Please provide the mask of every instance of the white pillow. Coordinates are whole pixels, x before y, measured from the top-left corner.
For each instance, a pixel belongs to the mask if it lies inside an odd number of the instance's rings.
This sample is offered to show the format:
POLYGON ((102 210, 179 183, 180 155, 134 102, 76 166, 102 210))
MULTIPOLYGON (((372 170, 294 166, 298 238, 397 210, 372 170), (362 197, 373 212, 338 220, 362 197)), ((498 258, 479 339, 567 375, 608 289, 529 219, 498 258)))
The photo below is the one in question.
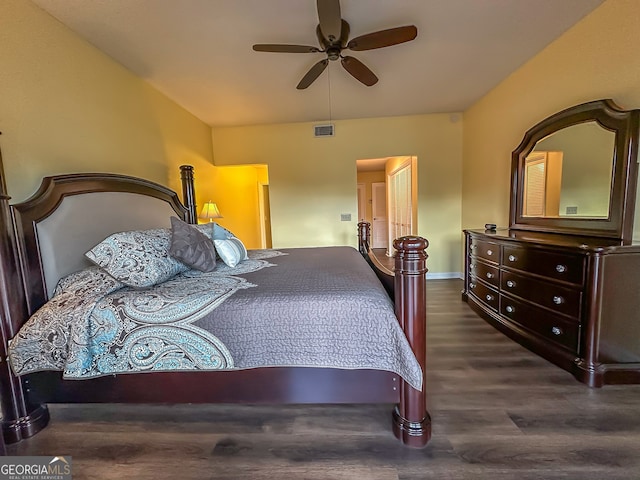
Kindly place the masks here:
POLYGON ((232 237, 227 239, 214 239, 213 241, 218 255, 224 262, 228 266, 232 268, 238 265, 242 261, 248 259, 247 249, 239 239, 235 237, 232 237))
POLYGON ((196 225, 196 227, 208 237, 212 240, 218 239, 223 240, 228 239, 236 237, 232 232, 214 222, 207 223, 196 225))

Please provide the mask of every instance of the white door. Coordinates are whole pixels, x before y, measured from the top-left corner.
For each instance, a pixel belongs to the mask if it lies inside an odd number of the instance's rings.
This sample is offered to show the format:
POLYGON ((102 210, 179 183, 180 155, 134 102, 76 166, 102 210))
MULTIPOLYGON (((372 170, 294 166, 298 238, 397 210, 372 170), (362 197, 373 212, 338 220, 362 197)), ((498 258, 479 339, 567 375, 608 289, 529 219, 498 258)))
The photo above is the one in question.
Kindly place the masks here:
MULTIPOLYGON (((412 195, 412 181, 411 161, 405 163, 388 176, 389 190, 389 245, 392 245, 393 240, 403 236, 412 234, 413 230, 412 195)), ((393 248, 389 248, 388 254, 393 255, 393 248)))
POLYGON ((386 186, 385 182, 376 182, 372 184, 372 214, 373 218, 372 231, 372 248, 383 248, 388 249, 388 235, 387 212, 386 186))

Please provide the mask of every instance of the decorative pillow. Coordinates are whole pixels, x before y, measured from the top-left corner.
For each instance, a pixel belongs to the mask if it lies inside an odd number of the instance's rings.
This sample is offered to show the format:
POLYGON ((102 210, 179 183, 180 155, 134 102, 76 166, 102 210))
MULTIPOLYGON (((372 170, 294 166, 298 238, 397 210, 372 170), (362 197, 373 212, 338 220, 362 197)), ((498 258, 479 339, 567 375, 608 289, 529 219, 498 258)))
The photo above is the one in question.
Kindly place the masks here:
POLYGON ((221 239, 214 239, 213 241, 218 254, 225 264, 232 268, 242 261, 248 259, 247 250, 241 241, 235 237, 223 240, 221 239))
POLYGON ((205 272, 210 272, 214 270, 216 266, 216 254, 214 245, 211 239, 194 226, 190 225, 176 217, 171 217, 171 244, 169 250, 171 256, 192 268, 205 272))
POLYGON ((142 288, 149 287, 167 280, 179 273, 186 271, 189 267, 168 255, 171 233, 168 229, 151 229, 153 230, 121 232, 112 234, 85 254, 87 258, 102 268, 113 277, 126 285, 136 288, 142 288))
POLYGON ((214 222, 210 222, 203 224, 197 225, 197 228, 206 235, 212 240, 224 240, 236 237, 233 233, 221 226, 214 222))

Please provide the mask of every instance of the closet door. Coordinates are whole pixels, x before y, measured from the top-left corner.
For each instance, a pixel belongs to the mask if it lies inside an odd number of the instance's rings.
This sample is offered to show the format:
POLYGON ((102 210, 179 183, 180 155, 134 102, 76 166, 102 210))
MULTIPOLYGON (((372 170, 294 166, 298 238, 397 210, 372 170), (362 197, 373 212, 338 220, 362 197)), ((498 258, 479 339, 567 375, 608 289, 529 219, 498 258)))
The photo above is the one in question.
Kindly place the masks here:
POLYGON ((393 255, 392 248, 393 240, 400 237, 411 234, 413 228, 412 221, 412 206, 411 195, 412 189, 411 180, 412 176, 411 167, 411 162, 409 161, 393 172, 388 176, 389 196, 389 253, 393 255))

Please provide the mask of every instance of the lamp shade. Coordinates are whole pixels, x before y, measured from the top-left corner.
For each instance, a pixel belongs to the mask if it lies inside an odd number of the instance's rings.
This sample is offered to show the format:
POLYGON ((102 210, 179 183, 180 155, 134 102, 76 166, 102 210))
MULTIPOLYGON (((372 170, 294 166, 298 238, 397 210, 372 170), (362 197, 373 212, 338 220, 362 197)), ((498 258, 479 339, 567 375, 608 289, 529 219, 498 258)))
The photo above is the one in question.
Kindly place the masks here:
POLYGON ((207 221, 212 222, 216 218, 222 218, 222 217, 217 206, 214 202, 209 201, 205 203, 201 212, 200 217, 202 219, 209 220, 207 221))

